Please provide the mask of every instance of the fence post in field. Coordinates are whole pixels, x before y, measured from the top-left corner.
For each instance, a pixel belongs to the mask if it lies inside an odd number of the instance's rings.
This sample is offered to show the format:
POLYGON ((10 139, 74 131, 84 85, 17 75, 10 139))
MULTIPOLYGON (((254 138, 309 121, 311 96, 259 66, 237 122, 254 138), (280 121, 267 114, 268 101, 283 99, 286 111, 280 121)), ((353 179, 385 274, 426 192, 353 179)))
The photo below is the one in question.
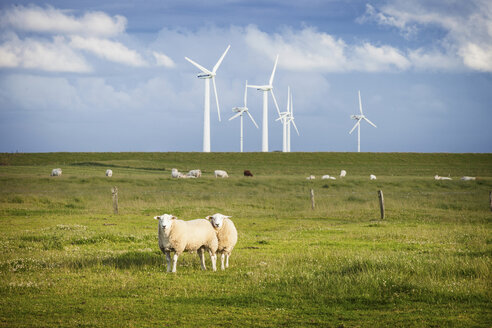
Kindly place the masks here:
POLYGON ((379 206, 380 204, 381 219, 384 219, 385 215, 384 200, 383 194, 382 190, 378 190, 379 206))
POLYGON ((111 189, 112 193, 113 206, 114 214, 118 214, 118 190, 116 186, 111 189))
POLYGON ((490 207, 490 211, 492 211, 492 191, 490 191, 489 194, 489 199, 490 207))
POLYGON ((312 189, 310 189, 310 192, 311 204, 313 211, 315 208, 315 203, 314 194, 314 190, 312 189))

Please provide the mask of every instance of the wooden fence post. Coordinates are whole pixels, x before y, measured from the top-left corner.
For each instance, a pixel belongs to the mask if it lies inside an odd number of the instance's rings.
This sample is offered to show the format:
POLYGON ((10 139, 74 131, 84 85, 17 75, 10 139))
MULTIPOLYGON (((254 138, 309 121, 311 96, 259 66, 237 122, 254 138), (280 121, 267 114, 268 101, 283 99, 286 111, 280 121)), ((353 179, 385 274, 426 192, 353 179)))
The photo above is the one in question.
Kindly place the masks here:
POLYGON ((310 189, 310 192, 311 204, 313 211, 315 208, 315 203, 314 194, 314 190, 312 189, 310 189))
POLYGON ((492 191, 490 191, 489 194, 489 199, 490 207, 490 211, 492 211, 492 191))
POLYGON ((114 214, 118 214, 118 190, 116 186, 111 189, 112 193, 113 206, 114 214))
POLYGON ((382 190, 378 190, 378 194, 379 202, 380 207, 381 219, 384 219, 385 215, 384 200, 383 194, 382 190))

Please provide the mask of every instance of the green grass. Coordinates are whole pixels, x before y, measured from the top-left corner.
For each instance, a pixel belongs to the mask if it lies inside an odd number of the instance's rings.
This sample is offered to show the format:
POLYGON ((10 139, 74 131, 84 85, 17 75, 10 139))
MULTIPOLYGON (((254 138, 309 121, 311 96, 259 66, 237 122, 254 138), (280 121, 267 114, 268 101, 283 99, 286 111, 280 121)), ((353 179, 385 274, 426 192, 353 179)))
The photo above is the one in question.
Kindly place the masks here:
POLYGON ((492 189, 492 154, 256 153, 44 153, 40 154, 0 154, 0 327, 215 327, 220 326, 245 327, 490 327, 492 320, 492 235, 489 193, 492 189), (232 215, 239 232, 239 240, 231 258, 231 267, 225 272, 201 272, 197 254, 184 254, 178 259, 178 274, 165 273, 164 257, 157 246, 157 224, 153 216, 169 212, 185 220, 203 217, 217 212, 232 215), (174 180, 169 177, 173 166, 182 171, 200 168, 204 175, 199 179, 174 180), (345 179, 305 181, 307 175, 338 174, 342 168, 349 172, 345 179), (384 190, 387 218, 380 220, 377 189, 384 190), (119 215, 112 214, 111 189, 115 185, 119 191, 119 215), (227 169, 230 179, 213 179, 213 169, 227 169), (51 168, 62 167, 62 177, 50 177, 51 168), (434 181, 434 174, 453 177, 453 181, 434 181), (311 210, 310 189, 315 191, 316 208, 311 210), (478 176, 476 181, 459 181, 462 175, 478 176), (242 177, 243 169, 252 170, 254 178, 242 177), (115 173, 111 179, 103 175, 108 167, 115 173), (379 180, 369 181, 369 174, 376 174, 379 180))

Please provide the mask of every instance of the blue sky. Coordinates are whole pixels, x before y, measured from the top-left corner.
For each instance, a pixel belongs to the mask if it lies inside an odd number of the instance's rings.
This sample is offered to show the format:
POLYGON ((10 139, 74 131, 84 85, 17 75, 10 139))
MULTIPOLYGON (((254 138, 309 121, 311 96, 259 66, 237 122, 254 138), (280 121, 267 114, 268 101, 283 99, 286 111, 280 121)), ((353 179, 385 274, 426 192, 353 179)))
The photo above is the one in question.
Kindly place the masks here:
MULTIPOLYGON (((103 151, 201 151, 203 122, 203 81, 196 78, 197 69, 185 60, 185 55, 210 69, 230 43, 231 47, 216 76, 222 120, 218 123, 215 103, 211 94, 211 151, 239 151, 239 120, 228 121, 233 107, 242 105, 244 83, 263 84, 268 81, 276 54, 280 56, 273 86, 281 111, 286 107, 288 85, 292 88, 296 123, 302 135, 291 134, 292 151, 357 151, 357 135, 348 133, 355 123, 349 116, 358 112, 357 90, 361 91, 364 113, 377 127, 361 124, 361 150, 373 152, 492 152, 492 2, 484 0, 346 1, 243 1, 237 0, 211 1, 59 1, 4 1, 0 2, 0 152, 103 151)), ((269 101, 269 150, 281 150, 282 128, 269 101)), ((244 151, 261 151, 261 129, 257 129, 246 119, 244 123, 244 151)), ((248 93, 248 106, 257 123, 261 123, 261 93, 251 88, 248 93)))

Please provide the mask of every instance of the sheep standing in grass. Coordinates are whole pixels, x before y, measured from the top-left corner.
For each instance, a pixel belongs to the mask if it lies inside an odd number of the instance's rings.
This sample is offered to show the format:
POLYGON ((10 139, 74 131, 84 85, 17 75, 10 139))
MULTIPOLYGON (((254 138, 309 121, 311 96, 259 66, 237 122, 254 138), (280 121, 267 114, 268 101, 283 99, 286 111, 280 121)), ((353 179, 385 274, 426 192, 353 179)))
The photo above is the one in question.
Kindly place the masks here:
POLYGON ((112 177, 113 172, 111 171, 113 170, 109 169, 105 171, 107 172, 105 173, 107 177, 112 177))
POLYGON ((187 174, 188 177, 192 177, 197 178, 201 177, 202 173, 201 170, 197 169, 193 170, 190 170, 187 174))
POLYGON ((184 175, 175 168, 172 168, 172 172, 171 177, 174 178, 182 178, 184 175))
POLYGON ((226 171, 220 170, 216 170, 214 171, 215 177, 215 178, 219 177, 223 178, 227 178, 229 177, 226 171))
POLYGON ((464 181, 469 181, 476 180, 476 177, 464 176, 460 179, 464 181))
POLYGON ((341 170, 340 177, 341 178, 345 177, 347 173, 345 170, 341 170))
POLYGON ((61 176, 62 174, 62 170, 59 168, 55 168, 57 169, 53 169, 50 175, 51 176, 61 176))
POLYGON ((375 175, 371 174, 370 176, 370 180, 376 180, 377 178, 375 175))
POLYGON ((158 233, 158 239, 159 247, 166 257, 167 267, 167 272, 176 272, 177 259, 183 252, 187 251, 192 252, 196 251, 200 259, 202 269, 206 270, 204 254, 205 249, 209 252, 211 259, 213 271, 216 271, 216 253, 218 245, 218 241, 216 233, 214 229, 206 219, 199 219, 187 221, 179 220, 174 215, 164 214, 153 218, 159 220, 158 233), (171 266, 171 252, 174 252, 172 267, 171 266))
POLYGON ((438 175, 435 175, 434 179, 437 180, 453 180, 449 177, 442 177, 438 175))
POLYGON ((237 231, 235 227, 233 222, 230 220, 230 216, 226 216, 219 213, 213 214, 215 215, 205 217, 210 221, 217 234, 218 243, 218 247, 217 252, 221 254, 221 269, 224 270, 229 267, 229 258, 233 249, 237 242, 237 231), (225 265, 223 264, 225 259, 225 265))
POLYGON ((336 178, 332 176, 328 175, 323 175, 321 178, 321 179, 325 179, 336 180, 336 178))

